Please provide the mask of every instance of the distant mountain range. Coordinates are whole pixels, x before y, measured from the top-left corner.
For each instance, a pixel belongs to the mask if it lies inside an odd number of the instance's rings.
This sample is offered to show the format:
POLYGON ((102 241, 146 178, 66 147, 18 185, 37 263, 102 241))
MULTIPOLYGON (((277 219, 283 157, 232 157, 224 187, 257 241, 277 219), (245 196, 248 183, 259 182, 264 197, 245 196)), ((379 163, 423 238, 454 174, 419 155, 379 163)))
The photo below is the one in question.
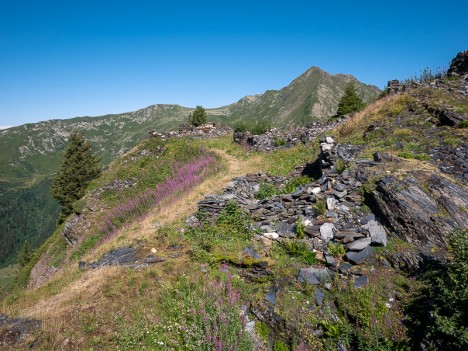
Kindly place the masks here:
MULTIPOLYGON (((63 120, 52 120, 14 127, 0 131, 0 232, 0 242, 9 242, 9 248, 3 247, 0 251, 0 264, 10 260, 26 238, 38 246, 47 236, 41 228, 52 228, 55 221, 57 205, 48 195, 48 184, 59 167, 69 134, 74 128, 83 131, 86 137, 93 145, 94 149, 101 157, 104 165, 109 164, 113 159, 129 150, 152 129, 159 131, 167 131, 177 128, 180 123, 186 122, 189 114, 193 109, 176 105, 157 104, 132 112, 94 117, 79 117, 63 120), (51 216, 44 223, 44 214, 31 216, 34 206, 29 202, 25 206, 15 198, 28 198, 29 193, 43 208, 47 208, 51 216), (39 231, 41 239, 37 239, 39 231)), ((355 82, 358 92, 365 101, 369 101, 376 97, 380 91, 377 87, 359 82, 353 76, 341 74, 332 75, 316 67, 312 67, 281 90, 269 90, 262 94, 247 96, 230 105, 207 110, 209 120, 231 125, 242 120, 269 120, 274 126, 283 127, 295 125, 304 125, 314 122, 326 120, 335 114, 339 100, 347 83, 351 81, 355 82)))

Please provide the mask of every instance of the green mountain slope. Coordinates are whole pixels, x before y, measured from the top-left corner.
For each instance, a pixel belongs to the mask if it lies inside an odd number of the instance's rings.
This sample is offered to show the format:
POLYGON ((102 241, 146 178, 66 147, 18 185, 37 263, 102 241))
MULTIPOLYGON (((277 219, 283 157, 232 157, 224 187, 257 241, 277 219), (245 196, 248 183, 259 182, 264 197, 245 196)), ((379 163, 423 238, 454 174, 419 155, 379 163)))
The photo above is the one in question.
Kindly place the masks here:
POLYGON ((313 67, 280 90, 269 90, 261 95, 248 96, 227 107, 226 115, 229 121, 238 120, 263 119, 272 121, 273 125, 280 126, 303 125, 318 121, 322 121, 335 114, 339 100, 347 83, 354 81, 361 97, 368 102, 377 96, 380 91, 377 87, 361 83, 352 76, 343 74, 331 75, 317 67, 313 67))
MULTIPOLYGON (((100 155, 105 166, 118 156, 129 150, 145 137, 150 129, 165 131, 176 129, 180 123, 185 122, 192 109, 176 105, 157 104, 133 112, 95 117, 80 117, 64 120, 51 120, 32 124, 28 124, 0 131, 0 181, 2 185, 0 193, 0 204, 7 213, 15 213, 12 205, 17 197, 21 196, 17 189, 22 188, 26 190, 46 177, 53 177, 58 168, 70 132, 74 129, 80 129, 92 144, 95 152, 100 155)), ((264 119, 269 120, 276 126, 304 125, 311 122, 325 120, 336 112, 338 101, 344 90, 344 86, 351 80, 355 80, 361 96, 368 101, 380 93, 378 88, 360 83, 349 75, 331 75, 316 67, 312 67, 286 87, 278 91, 268 90, 264 94, 245 97, 237 102, 227 106, 208 110, 208 121, 216 121, 231 125, 240 120, 255 120, 264 119)), ((35 229, 38 233, 42 222, 37 220, 26 211, 25 216, 29 218, 31 231, 23 234, 17 224, 6 225, 7 221, 0 222, 0 241, 14 241, 19 248, 26 237, 32 238, 35 229)), ((40 196, 48 197, 51 208, 51 223, 55 220, 57 206, 49 196, 47 187, 41 186, 32 192, 39 191, 40 196)), ((0 265, 5 262, 6 256, 0 254, 0 265)))

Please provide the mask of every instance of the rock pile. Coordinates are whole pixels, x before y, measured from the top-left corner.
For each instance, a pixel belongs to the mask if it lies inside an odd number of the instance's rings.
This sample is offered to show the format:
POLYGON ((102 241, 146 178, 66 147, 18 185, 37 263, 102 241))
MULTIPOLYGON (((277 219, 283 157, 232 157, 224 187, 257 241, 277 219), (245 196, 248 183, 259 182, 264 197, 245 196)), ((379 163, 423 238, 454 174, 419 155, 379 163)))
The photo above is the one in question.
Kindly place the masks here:
POLYGON ((201 125, 196 127, 189 124, 181 124, 178 131, 172 131, 165 133, 160 133, 152 129, 149 133, 149 137, 160 138, 164 140, 171 138, 181 138, 185 137, 204 138, 214 138, 229 134, 234 131, 228 126, 213 122, 201 125))
MULTIPOLYGON (((250 213, 260 234, 256 236, 258 240, 281 240, 285 239, 305 241, 311 249, 323 251, 327 264, 334 269, 338 269, 337 261, 328 252, 328 244, 342 245, 346 251, 346 259, 352 264, 360 264, 373 254, 373 246, 384 246, 387 242, 387 234, 379 220, 362 205, 363 199, 359 192, 363 182, 359 181, 360 168, 371 167, 378 164, 374 161, 356 158, 359 153, 352 145, 337 145, 331 137, 326 137, 321 144, 320 166, 322 170, 322 176, 315 181, 298 187, 293 193, 276 195, 263 200, 257 199, 256 195, 262 183, 270 183, 280 187, 287 182, 287 177, 271 177, 263 173, 234 178, 221 195, 207 195, 205 199, 198 203, 199 211, 215 216, 223 210, 229 201, 234 201, 246 212, 250 213), (358 170, 346 170, 340 169, 338 160, 344 162, 352 160, 359 165, 358 170), (298 225, 303 226, 304 239, 298 233, 298 225)), ((194 223, 192 217, 189 222, 194 223)), ((307 271, 304 276, 309 277, 307 271)), ((309 280, 303 277, 299 279, 309 280)))
POLYGON ((317 124, 315 123, 311 126, 292 129, 285 131, 274 128, 263 134, 259 135, 255 135, 250 132, 234 132, 234 142, 235 142, 243 146, 249 150, 265 152, 270 152, 280 148, 289 148, 299 144, 306 144, 317 138, 321 134, 336 127, 340 123, 346 120, 348 118, 340 118, 326 124, 317 124))

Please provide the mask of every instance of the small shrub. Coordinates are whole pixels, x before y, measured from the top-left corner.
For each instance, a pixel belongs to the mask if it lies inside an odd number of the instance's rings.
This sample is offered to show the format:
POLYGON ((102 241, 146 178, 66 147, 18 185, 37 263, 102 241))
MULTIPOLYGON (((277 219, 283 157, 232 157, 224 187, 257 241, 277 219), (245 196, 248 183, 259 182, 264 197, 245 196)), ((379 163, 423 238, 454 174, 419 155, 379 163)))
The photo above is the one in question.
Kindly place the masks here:
POLYGON ((249 130, 249 126, 247 122, 243 121, 239 121, 235 123, 234 128, 234 132, 240 132, 244 133, 249 130))
POLYGON ((295 230, 298 238, 302 239, 303 237, 304 239, 305 234, 304 229, 305 231, 305 226, 303 221, 302 218, 298 217, 295 223, 295 230))
POLYGON ((336 169, 339 174, 342 174, 345 169, 346 169, 347 165, 347 164, 346 160, 342 159, 337 159, 336 162, 336 169))
POLYGON ((468 128, 468 120, 464 120, 462 121, 458 124, 458 128, 464 129, 462 128, 468 128))
POLYGON ((416 155, 415 154, 414 158, 421 161, 429 161, 431 159, 430 156, 425 153, 420 153, 416 155))
POLYGON ((262 121, 258 121, 255 123, 253 125, 251 129, 252 134, 257 135, 265 134, 267 131, 271 129, 271 122, 263 120, 262 121))
POLYGON ((289 351, 290 349, 287 344, 280 340, 276 340, 274 344, 274 351, 289 351))
POLYGON ((271 129, 271 124, 269 121, 261 120, 262 121, 249 122, 243 121, 239 121, 235 123, 234 128, 234 132, 250 132, 255 135, 259 135, 264 134, 269 130, 271 129))
POLYGON ((304 242, 287 240, 284 240, 281 244, 286 253, 291 256, 299 259, 303 262, 307 264, 312 265, 317 263, 316 255, 315 252, 311 251, 304 242))
POLYGON ((267 324, 262 322, 258 322, 256 323, 255 324, 255 330, 256 332, 259 336, 262 341, 267 342, 269 342, 268 341, 270 334, 270 330, 267 324))
POLYGON ((306 184, 311 183, 312 180, 308 177, 307 176, 303 176, 301 177, 293 178, 284 185, 284 193, 291 193, 296 191, 299 186, 306 184))
POLYGON ((402 158, 409 159, 413 158, 414 156, 411 152, 407 151, 402 151, 398 153, 397 156, 402 158))
POLYGON ((265 182, 260 184, 260 186, 259 190, 255 195, 256 198, 262 200, 276 195, 280 193, 280 190, 273 185, 272 183, 267 183, 265 182))
POLYGON ((318 199, 313 207, 317 214, 322 215, 326 213, 327 204, 325 199, 318 199))
POLYGON ((341 257, 345 255, 346 253, 346 251, 343 245, 344 244, 339 243, 335 244, 331 242, 330 242, 328 246, 328 249, 329 253, 335 257, 341 257))
POLYGON ((283 146, 287 144, 287 141, 283 139, 275 137, 274 140, 274 146, 276 147, 283 146))

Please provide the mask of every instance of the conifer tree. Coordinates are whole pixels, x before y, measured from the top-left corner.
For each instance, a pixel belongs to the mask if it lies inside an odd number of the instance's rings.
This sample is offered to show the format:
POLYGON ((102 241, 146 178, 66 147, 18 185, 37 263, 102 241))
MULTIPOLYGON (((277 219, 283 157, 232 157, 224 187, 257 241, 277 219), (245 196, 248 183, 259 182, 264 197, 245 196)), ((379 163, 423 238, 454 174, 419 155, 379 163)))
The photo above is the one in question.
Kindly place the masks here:
POLYGON ((196 106, 195 110, 189 115, 189 123, 193 125, 194 126, 199 126, 206 123, 207 118, 207 114, 205 109, 201 106, 196 106))
POLYGON ((344 94, 341 98, 338 105, 337 115, 338 117, 353 113, 358 111, 362 109, 365 105, 362 99, 357 95, 356 88, 353 82, 349 82, 345 88, 344 94))
POLYGON ((57 199, 61 207, 61 211, 58 222, 62 223, 67 216, 73 212, 72 204, 83 196, 90 181, 98 177, 102 172, 100 161, 93 153, 91 149, 91 144, 85 140, 83 133, 74 130, 70 135, 68 145, 64 153, 64 159, 60 169, 52 184, 51 193, 54 198, 57 199))
POLYGON ((22 267, 26 265, 31 259, 33 254, 33 250, 30 245, 28 241, 25 241, 22 250, 19 252, 17 260, 18 264, 22 267))

